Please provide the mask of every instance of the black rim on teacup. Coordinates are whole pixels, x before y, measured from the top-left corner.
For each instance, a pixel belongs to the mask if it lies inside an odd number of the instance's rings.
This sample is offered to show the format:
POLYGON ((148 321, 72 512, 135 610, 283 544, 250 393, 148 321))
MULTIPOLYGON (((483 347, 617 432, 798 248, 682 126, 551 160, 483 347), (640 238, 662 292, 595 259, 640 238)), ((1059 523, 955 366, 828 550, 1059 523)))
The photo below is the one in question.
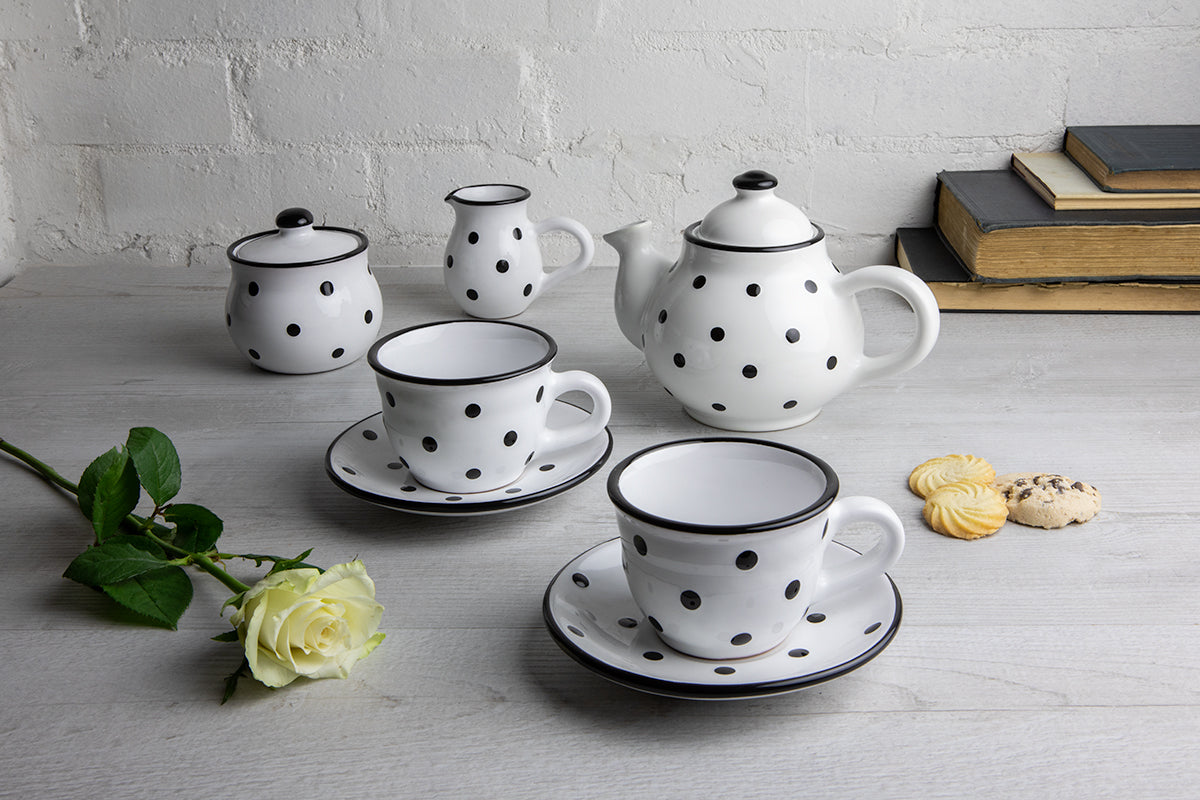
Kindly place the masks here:
MULTIPOLYGON (((607 480, 607 492, 616 508, 636 519, 656 526, 677 531, 723 535, 756 533, 784 528, 818 515, 832 504, 839 491, 839 481, 832 467, 823 460, 805 451, 780 443, 757 439, 733 437, 701 437, 663 443, 640 450, 625 458, 614 467, 607 480), (746 449, 759 449, 766 454, 788 458, 797 463, 802 463, 821 476, 825 485, 799 508, 765 518, 731 523, 708 523, 693 519, 681 519, 682 514, 670 516, 648 510, 647 506, 666 503, 636 501, 622 483, 627 474, 638 468, 654 469, 647 460, 667 450, 686 447, 701 448, 723 444, 740 446, 746 449)), ((688 491, 710 497, 724 489, 714 481, 712 485, 694 487, 688 491)))
POLYGON ((524 187, 512 184, 477 184, 456 189, 444 198, 446 202, 456 202, 468 205, 478 205, 482 206, 510 204, 527 200, 532 196, 530 190, 524 187))
MULTIPOLYGON (((534 327, 508 321, 486 320, 446 320, 417 325, 393 332, 377 340, 368 351, 368 362, 373 370, 386 377, 412 383, 447 386, 476 384, 499 381, 537 370, 552 361, 557 353, 557 344, 550 335, 534 327), (460 331, 491 329, 495 335, 484 337, 471 335, 472 342, 488 341, 497 342, 507 333, 509 342, 520 340, 532 342, 536 350, 515 364, 493 372, 482 370, 471 370, 471 374, 449 374, 444 370, 445 360, 436 361, 438 369, 432 366, 435 362, 427 356, 422 359, 425 363, 422 369, 407 371, 384 364, 380 356, 385 347, 401 337, 421 336, 424 332, 436 336, 438 328, 460 331)), ((427 354, 430 350, 421 346, 432 343, 431 339, 411 346, 413 350, 424 350, 427 354)), ((475 354, 475 361, 489 361, 479 354, 475 354)), ((488 368, 495 369, 497 361, 491 360, 488 368)))

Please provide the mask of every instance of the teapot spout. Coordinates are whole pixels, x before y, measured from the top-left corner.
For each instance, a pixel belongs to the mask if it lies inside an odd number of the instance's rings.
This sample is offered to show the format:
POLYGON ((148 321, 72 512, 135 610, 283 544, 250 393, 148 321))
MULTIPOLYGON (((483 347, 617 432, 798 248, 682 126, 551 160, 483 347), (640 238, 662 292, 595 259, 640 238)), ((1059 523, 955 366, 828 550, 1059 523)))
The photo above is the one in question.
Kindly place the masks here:
POLYGON ((636 347, 643 348, 641 322, 644 310, 657 283, 673 262, 653 248, 650 242, 650 222, 642 220, 603 235, 603 239, 617 251, 619 258, 617 279, 614 292, 614 306, 618 324, 622 333, 636 347))

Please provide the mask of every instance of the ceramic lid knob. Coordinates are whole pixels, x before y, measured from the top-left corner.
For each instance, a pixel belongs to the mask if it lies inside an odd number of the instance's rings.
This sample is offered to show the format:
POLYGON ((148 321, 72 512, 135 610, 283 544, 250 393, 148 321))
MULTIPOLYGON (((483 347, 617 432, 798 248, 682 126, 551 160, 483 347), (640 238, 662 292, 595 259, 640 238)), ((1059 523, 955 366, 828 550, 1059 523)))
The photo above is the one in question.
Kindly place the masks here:
POLYGON ((751 249, 765 249, 791 246, 812 240, 815 230, 808 218, 799 208, 774 194, 778 181, 775 176, 762 170, 749 170, 733 178, 736 196, 716 206, 705 216, 696 229, 696 238, 702 242, 751 249))
POLYGON ((275 218, 276 225, 280 230, 293 229, 313 225, 313 215, 306 209, 298 207, 293 207, 284 210, 278 213, 275 218))
POLYGON ((348 258, 367 249, 367 237, 358 231, 328 226, 314 226, 314 216, 309 210, 299 207, 292 207, 279 212, 274 219, 278 229, 245 237, 229 247, 227 253, 231 261, 253 265, 286 266, 304 266, 348 258))

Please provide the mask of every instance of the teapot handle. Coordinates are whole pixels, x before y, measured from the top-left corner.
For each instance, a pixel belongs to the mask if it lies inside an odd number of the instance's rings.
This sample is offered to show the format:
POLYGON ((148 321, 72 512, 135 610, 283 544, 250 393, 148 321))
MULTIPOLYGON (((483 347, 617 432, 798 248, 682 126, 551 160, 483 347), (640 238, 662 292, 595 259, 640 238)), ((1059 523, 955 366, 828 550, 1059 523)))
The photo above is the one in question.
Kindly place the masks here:
POLYGON ((864 356, 857 379, 864 382, 908 370, 924 359, 932 349, 937 338, 940 326, 939 308, 932 292, 923 281, 908 271, 893 266, 877 265, 860 268, 846 274, 840 282, 840 289, 849 296, 868 289, 884 289, 897 294, 905 300, 916 314, 916 331, 911 341, 902 349, 879 356, 864 356))
POLYGON ((564 231, 577 240, 580 248, 579 256, 573 261, 557 268, 545 275, 538 290, 538 295, 548 290, 567 278, 582 271, 590 264, 594 256, 595 245, 591 234, 581 223, 566 217, 553 217, 533 223, 535 231, 538 236, 551 231, 564 231))

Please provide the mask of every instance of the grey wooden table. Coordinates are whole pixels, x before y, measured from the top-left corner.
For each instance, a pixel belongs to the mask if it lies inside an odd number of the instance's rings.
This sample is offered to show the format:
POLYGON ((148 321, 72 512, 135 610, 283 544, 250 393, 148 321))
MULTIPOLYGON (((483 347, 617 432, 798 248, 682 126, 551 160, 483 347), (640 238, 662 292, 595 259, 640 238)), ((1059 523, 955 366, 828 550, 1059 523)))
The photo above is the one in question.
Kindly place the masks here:
MULTIPOLYGON (((894 506, 908 529, 908 549, 891 574, 903 598, 903 622, 890 647, 857 671, 798 693, 720 703, 665 699, 607 683, 561 653, 542 626, 541 598, 548 581, 574 556, 616 534, 604 481, 608 468, 565 495, 512 514, 463 519, 422 518, 369 505, 335 488, 323 470, 325 448, 345 427, 376 410, 377 394, 366 360, 321 375, 280 377, 243 362, 224 331, 222 270, 33 268, 0 290, 0 434, 73 477, 135 425, 157 426, 175 440, 183 458, 183 499, 204 504, 225 518, 225 549, 289 554, 311 546, 318 564, 363 558, 385 605, 386 642, 345 681, 304 682, 274 692, 246 680, 230 704, 218 706, 222 679, 240 659, 236 646, 209 640, 229 627, 218 613, 227 591, 203 576, 178 632, 134 626, 100 596, 59 576, 91 536, 86 522, 65 497, 15 461, 0 460, 0 602, 4 643, 0 684, 0 796, 291 797, 316 792, 339 797, 658 797, 1194 798, 1200 779, 1200 320, 1193 316, 943 315, 941 339, 928 359, 909 373, 843 394, 807 426, 764 436, 821 454, 839 472, 845 493, 873 495, 894 506), (1099 486, 1105 507, 1094 521, 1054 532, 1009 525, 992 537, 968 543, 928 531, 905 478, 915 463, 951 452, 975 453, 1004 471, 1054 470, 1099 486)), ((647 444, 713 432, 686 418, 619 333, 611 312, 612 268, 595 267, 539 301, 520 319, 557 337, 561 363, 600 375, 614 396, 612 463, 647 444)), ((433 269, 382 268, 386 330, 458 314, 433 269)), ((874 349, 911 330, 907 308, 868 294, 864 302, 874 349)))

